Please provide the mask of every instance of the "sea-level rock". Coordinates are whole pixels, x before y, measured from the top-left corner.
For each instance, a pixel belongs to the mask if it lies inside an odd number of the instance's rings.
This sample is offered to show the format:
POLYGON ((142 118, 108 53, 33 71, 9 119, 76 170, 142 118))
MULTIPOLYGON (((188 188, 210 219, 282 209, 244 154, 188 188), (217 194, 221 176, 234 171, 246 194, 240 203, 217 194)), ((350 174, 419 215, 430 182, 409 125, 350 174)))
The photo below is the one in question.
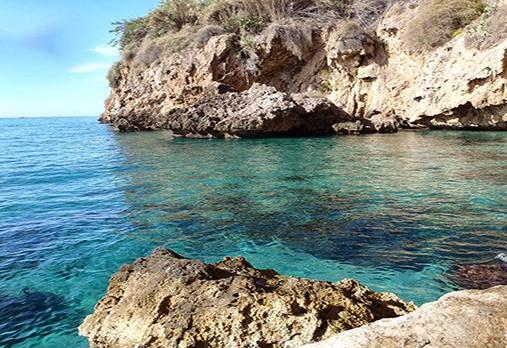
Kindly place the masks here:
POLYGON ((93 314, 86 318, 79 330, 80 334, 88 337, 91 347, 172 347, 207 347, 211 348, 236 347, 293 347, 326 338, 345 330, 352 329, 382 318, 391 318, 411 312, 416 306, 404 302, 394 295, 387 293, 376 293, 352 280, 346 280, 336 283, 314 281, 283 276, 272 270, 257 270, 242 258, 229 258, 214 264, 186 259, 168 250, 154 251, 152 256, 138 260, 131 265, 125 266, 111 279, 107 295, 98 303, 93 314))
POLYGON ((507 348, 507 286, 499 286, 486 290, 470 290, 452 293, 444 296, 438 301, 426 304, 409 314, 398 318, 380 320, 374 323, 339 334, 334 337, 315 344, 306 345, 305 348, 397 348, 401 347, 408 348, 507 348))
POLYGON ((203 99, 187 107, 174 108, 156 117, 147 118, 143 115, 127 114, 123 117, 117 117, 112 124, 121 131, 138 129, 141 124, 143 129, 170 129, 176 135, 188 137, 254 137, 298 135, 328 135, 333 133, 333 124, 349 119, 348 114, 324 98, 313 98, 302 95, 291 95, 278 91, 273 87, 259 84, 255 84, 245 92, 229 92, 211 96, 203 99))
MULTIPOLYGON (((229 93, 216 86, 227 86, 228 90, 247 91, 255 82, 271 86, 281 92, 323 96, 354 118, 335 123, 360 121, 358 125, 344 124, 334 127, 341 133, 394 132, 399 126, 419 128, 507 130, 507 39, 499 33, 497 41, 482 47, 467 44, 467 40, 473 33, 482 31, 485 37, 492 34, 482 27, 495 12, 487 12, 467 27, 457 31, 449 42, 430 50, 415 50, 411 48, 409 26, 415 19, 425 16, 423 4, 426 0, 388 2, 392 4, 373 25, 373 29, 366 31, 347 21, 332 21, 318 28, 298 27, 289 23, 273 23, 262 33, 250 38, 249 56, 255 58, 253 68, 245 65, 245 52, 238 49, 238 35, 228 33, 212 37, 201 47, 192 47, 176 52, 165 52, 161 47, 154 59, 147 60, 143 50, 125 52, 122 61, 117 67, 111 94, 106 103, 106 109, 101 119, 121 130, 142 130, 181 125, 181 133, 190 134, 197 130, 199 135, 211 127, 211 134, 228 132, 258 135, 260 130, 269 129, 272 123, 267 116, 223 121, 217 130, 215 124, 222 121, 225 109, 219 105, 219 100, 239 99, 236 95, 218 97, 216 102, 208 101, 209 95, 229 93), (194 106, 196 112, 204 113, 204 120, 197 120, 198 114, 190 115, 194 106), (295 43, 287 38, 288 32, 301 39, 295 43), (173 115, 169 122, 164 122, 167 114, 173 115), (214 111, 219 115, 217 121, 211 115, 214 111)), ((293 129, 277 115, 271 135, 293 129)), ((506 12, 507 0, 491 0, 486 3, 501 15, 506 12)), ((239 108, 240 112, 255 109, 260 101, 252 99, 253 108, 239 108)), ((329 121, 313 117, 313 128, 321 128, 316 123, 329 121)), ((302 119, 290 111, 288 119, 295 119, 298 125, 302 119)))

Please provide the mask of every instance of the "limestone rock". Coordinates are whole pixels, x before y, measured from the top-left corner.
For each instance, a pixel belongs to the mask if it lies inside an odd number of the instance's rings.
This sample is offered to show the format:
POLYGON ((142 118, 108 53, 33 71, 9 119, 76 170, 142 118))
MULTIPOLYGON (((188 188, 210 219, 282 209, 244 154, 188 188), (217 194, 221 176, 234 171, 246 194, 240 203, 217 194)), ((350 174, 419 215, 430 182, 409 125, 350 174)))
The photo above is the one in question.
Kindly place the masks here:
MULTIPOLYGON (((188 137, 254 137, 300 135, 324 135, 333 133, 332 124, 350 118, 345 112, 324 98, 313 98, 297 95, 292 96, 265 85, 255 84, 248 90, 243 92, 228 92, 221 94, 212 95, 197 102, 191 106, 172 109, 167 112, 156 117, 151 117, 153 129, 170 129, 176 135, 188 137)), ((144 123, 144 113, 140 118, 119 117, 113 122, 118 128, 135 129, 140 123, 144 123)))
POLYGON ((359 120, 355 120, 357 121, 344 122, 338 123, 334 125, 333 124, 333 128, 337 134, 342 135, 356 135, 363 134, 364 132, 364 124, 359 120))
POLYGON ((397 348, 401 347, 408 348, 486 348, 502 348, 507 347, 507 286, 500 286, 487 290, 471 290, 452 293, 444 296, 438 301, 426 304, 410 314, 397 318, 380 320, 374 323, 339 334, 332 338, 318 343, 305 346, 305 348, 397 348))
MULTIPOLYGON (((467 32, 485 19, 480 18, 443 46, 427 52, 412 52, 405 41, 408 24, 420 14, 420 0, 407 1, 395 1, 371 32, 346 22, 337 21, 316 30, 296 49, 285 42, 282 36, 276 34, 287 30, 282 24, 270 25, 270 35, 257 35, 251 53, 256 59, 252 67, 246 68, 238 50, 237 38, 232 33, 212 37, 204 47, 192 47, 176 53, 162 51, 154 62, 142 60, 142 52, 124 55, 101 121, 112 124, 116 130, 153 130, 179 122, 192 127, 198 137, 213 135, 234 136, 240 126, 248 127, 244 133, 257 135, 272 126, 269 117, 260 116, 248 119, 242 116, 233 122, 223 121, 219 130, 214 127, 227 114, 218 102, 241 99, 236 95, 222 97, 224 90, 244 92, 257 83, 273 87, 280 92, 291 94, 321 95, 353 117, 336 123, 361 120, 364 132, 394 132, 400 127, 421 128, 507 130, 507 40, 500 37, 496 43, 487 48, 468 47, 466 43, 467 32), (204 114, 205 120, 195 120, 199 116, 187 114, 193 109, 204 114), (211 115, 214 107, 219 119, 215 120, 211 115), (185 120, 177 120, 176 115, 184 115, 185 120), (208 100, 213 96, 219 96, 215 102, 208 100), (169 122, 164 117, 169 114, 173 116, 169 122)), ((286 122, 279 123, 281 117, 276 117, 275 128, 263 135, 272 135, 288 127, 286 122)), ((263 105, 257 100, 252 100, 252 107, 239 107, 240 112, 253 111, 258 114, 257 105, 263 105)), ((492 0, 497 8, 507 6, 506 0, 492 0)), ((314 125, 319 122, 328 123, 328 118, 319 119, 313 113, 314 125)), ((302 119, 291 112, 283 112, 290 119, 302 119)), ((183 134, 190 135, 191 131, 181 127, 183 134)), ((258 92, 254 91, 245 95, 256 97, 258 92)), ((298 108, 286 105, 290 110, 298 108)))
POLYGON ((86 318, 79 330, 80 334, 88 337, 91 347, 172 347, 208 347, 212 348, 235 347, 294 347, 329 337, 342 331, 357 327, 379 319, 399 316, 414 310, 414 305, 405 303, 394 295, 386 293, 375 293, 351 279, 333 283, 285 277, 272 270, 257 270, 242 258, 228 258, 215 264, 209 264, 184 258, 168 250, 154 251, 152 256, 138 260, 131 265, 125 266, 111 279, 107 295, 98 303, 93 314, 86 318))
MULTIPOLYGON (((479 49, 466 46, 466 34, 459 35, 443 46, 429 52, 410 52, 404 40, 404 34, 410 21, 419 14, 418 1, 401 1, 395 3, 376 27, 377 40, 383 43, 374 47, 363 39, 363 46, 371 48, 345 58, 336 55, 336 46, 341 41, 340 37, 331 36, 327 45, 327 64, 330 68, 329 84, 332 88, 328 97, 353 116, 368 118, 372 115, 388 119, 394 115, 404 126, 418 128, 422 126, 444 129, 462 129, 507 130, 507 38, 488 49, 479 49)), ((496 7, 507 6, 507 1, 499 1, 496 7)))

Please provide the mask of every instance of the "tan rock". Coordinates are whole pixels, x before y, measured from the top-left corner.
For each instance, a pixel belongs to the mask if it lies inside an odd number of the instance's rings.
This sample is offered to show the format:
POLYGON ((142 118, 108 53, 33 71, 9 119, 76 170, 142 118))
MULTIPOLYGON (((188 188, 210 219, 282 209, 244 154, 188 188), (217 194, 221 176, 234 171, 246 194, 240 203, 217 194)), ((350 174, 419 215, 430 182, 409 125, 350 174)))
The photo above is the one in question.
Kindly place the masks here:
MULTIPOLYGON (((156 60, 148 65, 136 57, 124 56, 119 73, 118 83, 111 91, 102 120, 113 124, 117 129, 144 130, 171 128, 171 122, 165 122, 165 118, 172 110, 191 107, 210 96, 226 93, 225 88, 230 91, 245 92, 255 83, 271 86, 284 93, 304 93, 323 96, 357 120, 361 121, 369 131, 395 131, 398 126, 461 129, 507 129, 507 38, 486 49, 468 47, 465 42, 465 34, 459 35, 443 46, 429 52, 412 52, 407 48, 406 37, 407 26, 419 13, 418 0, 412 1, 396 1, 378 23, 374 32, 367 32, 357 26, 338 21, 335 27, 323 26, 320 33, 316 30, 310 32, 301 47, 288 47, 280 34, 286 29, 283 24, 272 24, 268 29, 268 34, 256 36, 252 48, 256 57, 254 71, 244 65, 237 48, 235 35, 228 34, 212 37, 203 48, 193 47, 177 53, 162 52, 156 60)), ((507 6, 507 1, 497 1, 497 6, 507 6)))
POLYGON ((314 344, 306 345, 305 348, 420 348, 507 348, 507 286, 499 286, 486 290, 473 290, 450 293, 439 300, 422 306, 412 313, 398 318, 390 319, 384 319, 362 327, 341 333, 330 339, 314 344))
POLYGON ((378 38, 383 44, 371 54, 360 59, 360 55, 349 57, 346 61, 337 56, 330 41, 327 47, 328 64, 331 68, 331 87, 330 99, 352 115, 368 118, 372 115, 381 115, 386 118, 395 115, 405 126, 416 126, 423 125, 435 128, 468 129, 507 129, 507 38, 490 49, 483 50, 467 47, 464 35, 458 36, 442 47, 430 52, 409 52, 402 38, 408 22, 418 13, 418 7, 406 2, 399 2, 391 8, 377 27, 378 38), (355 62, 356 69, 351 69, 351 60, 355 62))
POLYGON ((91 347, 169 347, 173 348, 198 347, 222 348, 227 347, 294 347, 329 337, 342 331, 357 327, 382 318, 395 317, 412 311, 416 306, 404 302, 392 294, 374 292, 352 280, 344 280, 335 284, 282 276, 271 270, 257 270, 242 258, 227 258, 222 262, 211 264, 186 259, 168 250, 158 250, 151 256, 124 267, 111 279, 107 295, 97 304, 94 314, 90 315, 79 328, 80 334, 88 337, 91 347))

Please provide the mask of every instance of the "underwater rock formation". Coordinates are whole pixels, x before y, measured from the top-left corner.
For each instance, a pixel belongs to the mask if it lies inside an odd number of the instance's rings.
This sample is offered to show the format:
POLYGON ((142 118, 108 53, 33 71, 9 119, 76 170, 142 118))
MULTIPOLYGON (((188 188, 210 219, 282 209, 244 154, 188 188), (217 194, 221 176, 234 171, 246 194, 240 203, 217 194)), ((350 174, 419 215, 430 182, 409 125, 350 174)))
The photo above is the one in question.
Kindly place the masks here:
POLYGON ((451 280, 462 288, 475 289, 485 289, 499 285, 507 285, 507 263, 500 263, 474 264, 457 265, 452 268, 450 276, 451 280))

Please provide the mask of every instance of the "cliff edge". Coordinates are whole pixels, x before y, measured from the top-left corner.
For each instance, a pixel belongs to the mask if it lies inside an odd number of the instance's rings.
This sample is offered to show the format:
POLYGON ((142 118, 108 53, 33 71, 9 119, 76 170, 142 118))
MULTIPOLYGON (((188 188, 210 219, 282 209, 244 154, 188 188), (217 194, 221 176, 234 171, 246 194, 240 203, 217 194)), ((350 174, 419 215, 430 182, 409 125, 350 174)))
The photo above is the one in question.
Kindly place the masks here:
POLYGON ((205 3, 195 0, 164 1, 148 16, 117 24, 123 57, 110 71, 111 94, 101 119, 120 131, 170 129, 179 135, 201 137, 345 134, 395 131, 400 127, 415 128, 507 130, 507 1, 449 0, 354 0, 338 2, 319 0, 285 0, 275 3, 262 0, 217 0, 205 3), (295 101, 301 94, 314 109, 308 110, 295 101), (276 100, 291 101, 282 110, 276 100))

